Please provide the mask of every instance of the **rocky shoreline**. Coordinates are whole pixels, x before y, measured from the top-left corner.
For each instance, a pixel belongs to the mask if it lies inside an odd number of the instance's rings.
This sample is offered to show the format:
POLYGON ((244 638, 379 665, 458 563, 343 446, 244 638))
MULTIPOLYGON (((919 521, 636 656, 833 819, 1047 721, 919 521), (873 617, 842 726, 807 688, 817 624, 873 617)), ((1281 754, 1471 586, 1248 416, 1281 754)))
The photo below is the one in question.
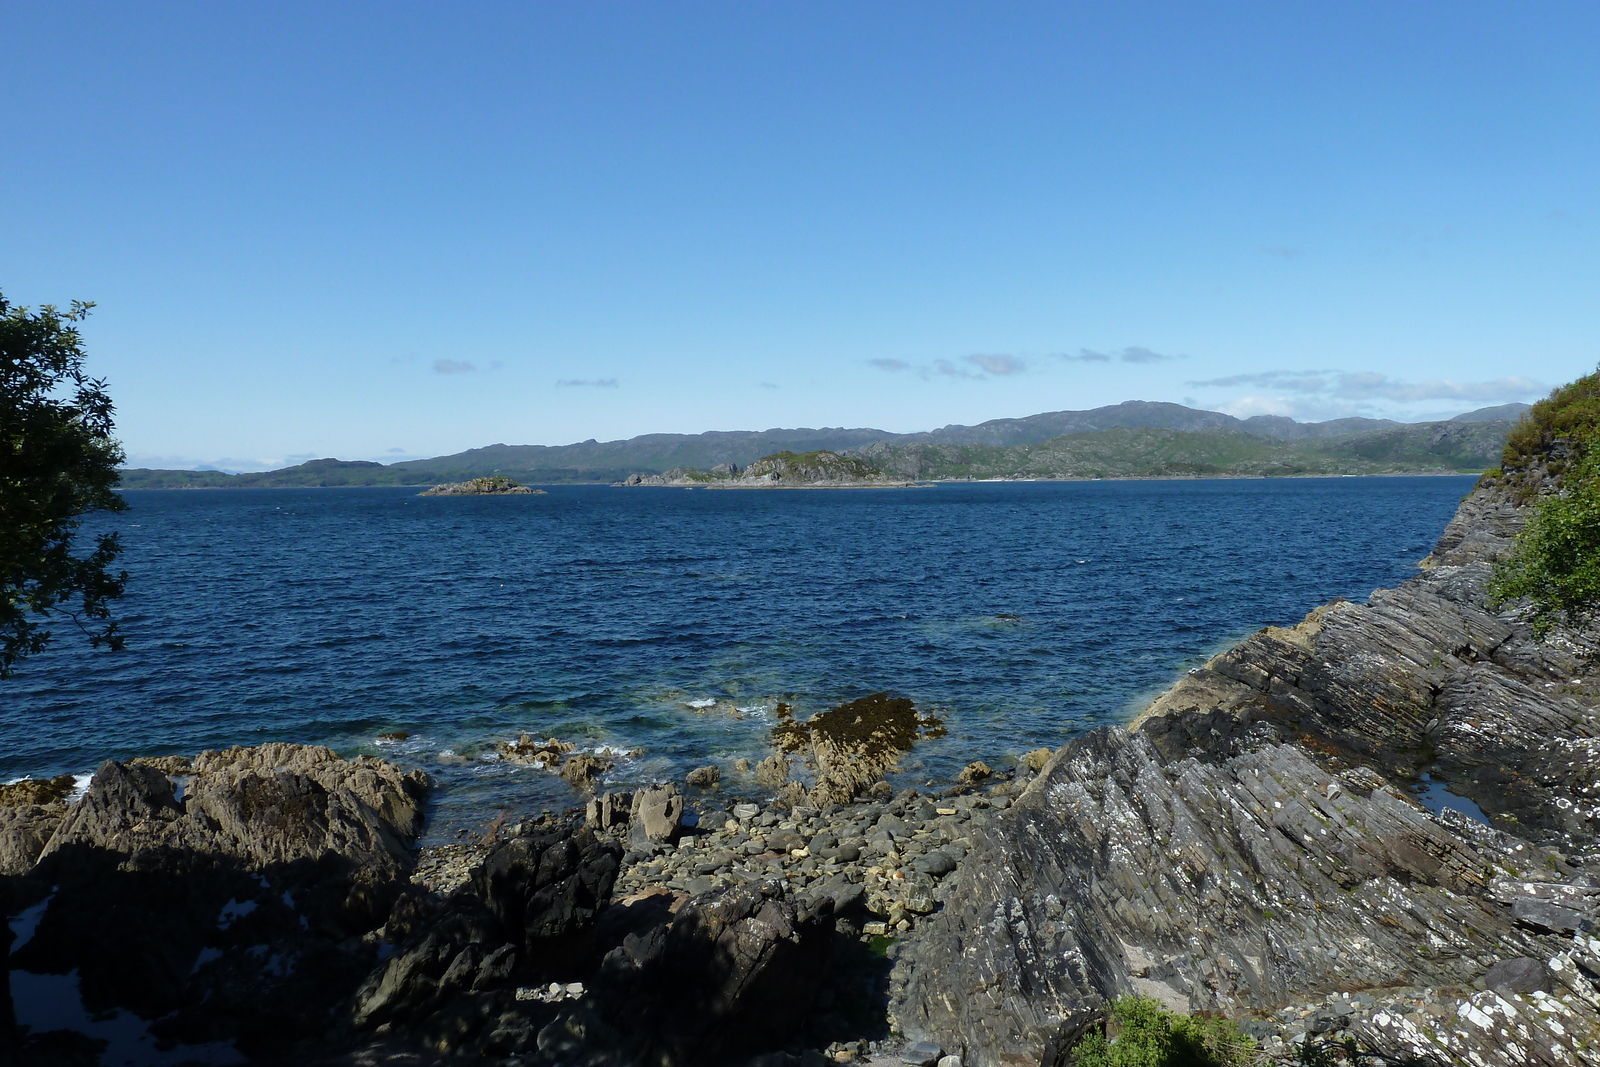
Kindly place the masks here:
MULTIPOLYGON (((885 695, 796 723, 780 716, 772 757, 751 771, 768 792, 761 803, 723 796, 715 766, 629 794, 593 795, 583 817, 496 819, 478 841, 416 850, 429 783, 385 761, 286 744, 103 765, 78 800, 67 782, 23 783, 0 792, 0 867, 11 926, 8 973, 17 1002, 67 978, 82 1001, 84 1030, 29 1031, 0 1055, 22 1063, 96 1064, 104 1053, 230 1055, 281 1063, 746 1064, 773 1067, 896 1063, 977 1067, 1063 1067, 1077 1037, 1101 1027, 1116 996, 1143 994, 1174 1010, 1234 1018, 1267 1058, 1290 1059, 1304 1043, 1349 1039, 1392 1060, 1498 1065, 1596 1063, 1600 1044, 1600 736, 1593 633, 1564 630, 1538 642, 1517 615, 1484 607, 1487 573, 1524 518, 1506 491, 1486 484, 1466 499, 1417 577, 1362 604, 1333 601, 1295 627, 1264 629, 1182 679, 1129 728, 1099 730, 998 773, 976 762, 944 791, 893 791, 881 778, 896 756, 942 725, 885 695), (134 1045, 106 1030, 107 1017, 132 1024, 134 1045), (1422 800, 1444 789, 1455 808, 1422 800)), ((594 768, 550 741, 518 740, 528 758, 556 761, 577 791, 594 786, 594 768)))

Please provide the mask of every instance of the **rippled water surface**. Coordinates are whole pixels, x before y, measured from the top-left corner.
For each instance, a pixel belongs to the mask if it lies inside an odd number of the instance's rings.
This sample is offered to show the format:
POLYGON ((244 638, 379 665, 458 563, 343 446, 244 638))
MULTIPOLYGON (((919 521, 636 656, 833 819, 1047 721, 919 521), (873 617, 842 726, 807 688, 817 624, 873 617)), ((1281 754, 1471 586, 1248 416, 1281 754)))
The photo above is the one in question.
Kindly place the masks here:
POLYGON ((774 703, 787 700, 803 715, 881 689, 903 694, 946 717, 948 737, 922 745, 905 763, 907 780, 945 779, 973 757, 995 761, 1125 717, 1183 670, 1258 626, 1293 622, 1330 596, 1357 598, 1404 580, 1436 539, 1471 478, 1405 478, 969 484, 910 490, 766 492, 557 486, 540 496, 425 498, 405 489, 130 491, 130 510, 112 520, 126 541, 125 653, 90 652, 61 631, 56 646, 0 687, 0 776, 88 771, 102 758, 284 740, 326 743, 345 753, 374 752, 426 767, 442 780, 437 829, 484 822, 494 804, 565 808, 576 798, 548 773, 492 760, 493 742, 524 731, 643 754, 620 761, 610 780, 619 785, 764 752, 774 703), (390 730, 410 732, 399 744, 376 740, 390 730))

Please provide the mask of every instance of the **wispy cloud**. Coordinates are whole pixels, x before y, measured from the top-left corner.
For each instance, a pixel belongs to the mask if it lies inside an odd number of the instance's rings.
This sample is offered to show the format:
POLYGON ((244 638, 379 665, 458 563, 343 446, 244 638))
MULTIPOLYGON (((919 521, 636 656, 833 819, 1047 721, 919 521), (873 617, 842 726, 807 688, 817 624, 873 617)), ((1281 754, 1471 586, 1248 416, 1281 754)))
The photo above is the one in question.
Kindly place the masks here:
POLYGON ((1280 245, 1262 247, 1261 253, 1286 259, 1296 258, 1304 254, 1304 249, 1280 245))
POLYGON ((560 379, 555 383, 558 388, 572 387, 619 388, 619 380, 615 378, 606 378, 604 379, 560 379))
POLYGON ((1472 382, 1436 379, 1412 383, 1375 372, 1346 372, 1327 370, 1273 371, 1243 374, 1185 383, 1195 388, 1257 388, 1357 402, 1378 400, 1405 403, 1429 400, 1449 400, 1505 402, 1529 399, 1548 391, 1545 385, 1521 376, 1506 376, 1488 381, 1472 382))
POLYGON ((445 359, 436 359, 433 364, 433 370, 440 374, 457 374, 473 372, 477 369, 474 364, 464 361, 445 359))
POLYGON ((1060 358, 1070 361, 1085 362, 1110 362, 1114 360, 1127 363, 1146 364, 1187 358, 1181 355, 1172 355, 1159 353, 1143 346, 1130 346, 1115 352, 1104 352, 1081 348, 1077 354, 1062 354, 1060 358))
POLYGON ((1002 377, 1024 373, 1028 368, 1027 360, 1008 354, 980 354, 966 355, 959 360, 937 359, 930 364, 918 364, 895 358, 875 358, 867 361, 869 366, 891 373, 913 373, 927 381, 936 376, 981 380, 991 377, 1002 377))
POLYGON ((997 376, 1005 376, 1020 373, 1026 370, 1026 362, 1009 354, 973 354, 965 357, 966 361, 980 368, 984 373, 997 376))
POLYGON ((781 386, 775 383, 763 381, 759 383, 760 388, 768 390, 777 390, 781 389, 781 386))

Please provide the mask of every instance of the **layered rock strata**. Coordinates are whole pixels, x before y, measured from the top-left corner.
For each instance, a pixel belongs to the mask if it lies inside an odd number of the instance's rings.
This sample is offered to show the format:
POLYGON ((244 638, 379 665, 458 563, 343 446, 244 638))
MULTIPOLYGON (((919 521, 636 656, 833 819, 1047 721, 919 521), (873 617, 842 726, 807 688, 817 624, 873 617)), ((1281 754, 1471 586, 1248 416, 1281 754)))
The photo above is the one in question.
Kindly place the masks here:
POLYGON ((976 845, 941 912, 925 924, 898 971, 892 1011, 905 1034, 932 1039, 977 1067, 1035 1064, 1120 994, 1144 993, 1179 1011, 1221 1010, 1273 1038, 1335 998, 1361 995, 1364 1002, 1324 1024, 1389 1053, 1476 1064, 1593 1063, 1600 1036, 1600 719, 1595 709, 1592 633, 1559 632, 1541 643, 1513 613, 1488 610, 1484 591, 1494 561, 1520 527, 1523 513, 1498 491, 1481 488, 1466 500, 1417 577, 1362 604, 1334 601, 1291 629, 1264 629, 1181 680, 1128 731, 1101 730, 1068 744, 976 845), (1489 826, 1452 809, 1428 810, 1417 795, 1424 785, 1477 802, 1489 826), (1491 967, 1531 959, 1537 988, 1486 988, 1491 967))

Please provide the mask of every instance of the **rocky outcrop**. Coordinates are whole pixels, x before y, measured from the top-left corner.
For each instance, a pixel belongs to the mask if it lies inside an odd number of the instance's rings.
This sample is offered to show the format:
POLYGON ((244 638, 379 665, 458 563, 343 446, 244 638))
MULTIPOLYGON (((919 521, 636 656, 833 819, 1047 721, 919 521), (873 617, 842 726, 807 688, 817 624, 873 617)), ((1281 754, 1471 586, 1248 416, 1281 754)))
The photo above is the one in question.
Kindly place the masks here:
POLYGON ((464 482, 439 484, 423 491, 420 495, 427 496, 460 495, 510 495, 517 494, 544 495, 546 490, 530 488, 505 477, 497 475, 473 478, 464 482))
POLYGON ((351 1002, 350 1020, 355 1029, 437 1055, 517 1056, 532 1064, 714 1064, 781 1045, 807 1015, 833 952, 832 902, 801 901, 777 879, 692 896, 659 888, 613 903, 611 895, 622 849, 587 829, 550 825, 511 839, 490 852, 467 886, 435 905, 390 959, 373 971, 351 1002))
POLYGON ((1493 1064, 1583 1062, 1600 1038, 1600 726, 1590 673, 1595 635, 1568 631, 1539 643, 1513 613, 1488 610, 1483 593, 1492 564, 1522 520, 1505 495, 1482 488, 1465 502, 1419 576, 1362 604, 1334 601, 1292 628, 1262 630, 1183 679, 1128 731, 1101 730, 1061 748, 1009 811, 993 821, 960 871, 946 908, 928 922, 898 972, 894 1012, 902 1031, 963 1052, 968 1065, 1035 1064, 1058 1033, 1081 1025, 1119 994, 1148 993, 1176 1010, 1217 1010, 1250 1022, 1262 1035, 1342 1030, 1383 1051, 1493 1064), (1516 958, 1541 961, 1550 989, 1483 988, 1491 968, 1516 958), (1419 801, 1423 784, 1475 801, 1492 825, 1419 801))
POLYGON ((653 1063, 664 1067, 727 1063, 737 1057, 771 1048, 796 1028, 808 1013, 832 955, 831 907, 806 910, 777 881, 743 886, 687 901, 664 921, 629 935, 603 958, 590 995, 544 1026, 536 1040, 544 1062, 586 1065, 653 1063))
MULTIPOLYGON (((372 965, 377 939, 366 936, 384 923, 403 885, 429 784, 426 777, 371 758, 345 760, 324 748, 274 744, 180 758, 102 764, 81 799, 64 804, 23 877, 12 877, 10 911, 28 907, 36 926, 11 956, 13 984, 36 982, 40 976, 74 976, 84 1011, 94 1015, 128 1013, 148 1022, 151 1039, 182 1044, 229 1043, 251 1055, 274 1054, 323 1031, 336 1020, 335 1008, 372 965)), ((49 1035, 30 1035, 22 1054, 50 1062, 49 1035)))
POLYGON ((42 850, 40 860, 87 850, 124 855, 136 864, 144 854, 182 852, 228 860, 250 870, 333 856, 370 874, 393 874, 409 860, 410 843, 422 829, 422 803, 430 786, 425 775, 368 756, 347 761, 324 747, 272 743, 258 747, 204 753, 173 768, 181 772, 171 777, 149 764, 108 761, 96 772, 85 795, 67 814, 42 850))
POLYGON ((894 478, 860 458, 825 450, 800 454, 785 451, 762 457, 743 469, 731 464, 721 464, 708 471, 689 468, 675 468, 660 474, 633 474, 619 485, 627 486, 746 488, 818 488, 905 487, 915 483, 894 478))

